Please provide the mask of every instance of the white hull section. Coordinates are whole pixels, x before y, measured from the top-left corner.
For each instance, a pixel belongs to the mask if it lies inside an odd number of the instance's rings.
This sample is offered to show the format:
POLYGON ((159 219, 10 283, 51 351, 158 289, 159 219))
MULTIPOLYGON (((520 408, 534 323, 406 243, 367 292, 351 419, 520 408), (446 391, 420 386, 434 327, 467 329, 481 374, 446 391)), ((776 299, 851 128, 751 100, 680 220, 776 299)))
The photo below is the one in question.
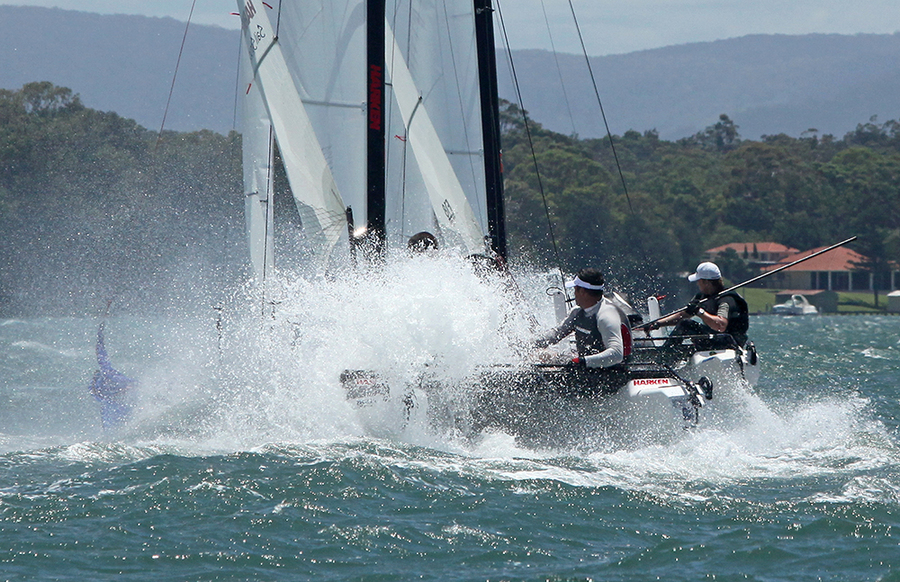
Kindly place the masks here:
POLYGON ((365 433, 378 437, 401 438, 410 427, 423 427, 430 432, 472 438, 483 432, 501 431, 513 434, 527 442, 551 445, 615 433, 636 436, 674 435, 702 424, 705 416, 714 412, 722 400, 729 401, 728 391, 751 385, 759 378, 758 366, 754 352, 727 349, 699 352, 679 368, 636 364, 630 378, 624 380, 615 391, 590 389, 577 385, 577 377, 563 367, 548 373, 527 368, 492 370, 461 382, 441 382, 434 374, 424 375, 413 385, 391 386, 376 371, 345 371, 340 379, 347 399, 352 406, 365 433))

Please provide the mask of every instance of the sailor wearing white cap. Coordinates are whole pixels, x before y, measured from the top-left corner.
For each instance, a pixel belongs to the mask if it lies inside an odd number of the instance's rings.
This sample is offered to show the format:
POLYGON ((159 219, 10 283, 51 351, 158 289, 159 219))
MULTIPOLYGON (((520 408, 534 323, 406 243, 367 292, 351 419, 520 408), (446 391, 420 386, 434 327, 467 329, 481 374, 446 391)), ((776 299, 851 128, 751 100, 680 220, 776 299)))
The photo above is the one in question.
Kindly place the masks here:
POLYGON ((709 262, 704 262, 699 264, 695 272, 687 277, 690 282, 696 282, 700 280, 721 280, 721 272, 715 263, 709 262))
MULTIPOLYGON (((724 293, 725 289, 720 270, 716 264, 711 262, 704 262, 699 264, 695 272, 686 277, 689 281, 696 282, 700 291, 682 311, 661 319, 648 327, 653 329, 664 326, 677 325, 665 344, 670 347, 681 343, 681 336, 713 334, 729 334, 740 346, 746 342, 749 325, 748 307, 744 299, 734 292, 724 293), (697 322, 689 319, 695 316, 701 321, 697 322)), ((704 348, 723 347, 732 342, 728 337, 713 340, 704 348)))

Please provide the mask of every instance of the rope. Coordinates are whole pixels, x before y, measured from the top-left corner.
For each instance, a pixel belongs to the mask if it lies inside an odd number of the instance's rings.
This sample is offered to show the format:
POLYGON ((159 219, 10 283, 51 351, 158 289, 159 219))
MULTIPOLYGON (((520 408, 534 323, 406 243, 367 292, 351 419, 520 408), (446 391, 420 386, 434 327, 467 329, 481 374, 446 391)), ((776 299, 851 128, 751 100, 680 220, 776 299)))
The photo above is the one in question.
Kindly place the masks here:
POLYGON ((586 49, 583 37, 572 0, 568 0, 570 8, 576 28, 595 94, 598 103, 618 172, 626 199, 632 216, 636 216, 628 191, 615 146, 613 138, 602 103, 595 77, 586 49))
POLYGON ((168 96, 160 129, 158 135, 154 150, 154 154, 160 145, 162 136, 176 81, 177 75, 185 44, 189 28, 191 24, 192 17, 197 0, 193 0, 180 48, 168 96))
MULTIPOLYGON (((545 191, 543 185, 530 128, 512 56, 507 31, 499 0, 496 3, 502 32, 507 52, 516 93, 519 103, 527 138, 530 148, 532 161, 548 224, 548 228, 557 266, 561 279, 565 278, 562 269, 560 256, 545 191)), ((564 292, 568 302, 568 293, 564 292)))

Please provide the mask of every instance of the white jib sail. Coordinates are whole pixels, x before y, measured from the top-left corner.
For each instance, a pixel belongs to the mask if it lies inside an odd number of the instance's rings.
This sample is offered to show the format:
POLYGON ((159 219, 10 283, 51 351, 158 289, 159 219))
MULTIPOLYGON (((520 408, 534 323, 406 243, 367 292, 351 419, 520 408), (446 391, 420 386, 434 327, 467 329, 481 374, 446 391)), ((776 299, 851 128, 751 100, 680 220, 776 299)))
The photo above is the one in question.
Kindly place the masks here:
POLYGON ((271 122, 295 200, 305 234, 315 240, 318 254, 326 257, 346 227, 345 206, 300 97, 303 88, 297 86, 299 80, 292 78, 264 6, 255 7, 252 0, 238 0, 251 62, 255 71, 255 79, 271 122))
POLYGON ((386 60, 395 98, 404 120, 407 141, 415 156, 435 215, 441 228, 452 230, 460 236, 469 253, 483 253, 485 249, 484 235, 431 120, 392 32, 390 24, 385 24, 386 44, 386 60))

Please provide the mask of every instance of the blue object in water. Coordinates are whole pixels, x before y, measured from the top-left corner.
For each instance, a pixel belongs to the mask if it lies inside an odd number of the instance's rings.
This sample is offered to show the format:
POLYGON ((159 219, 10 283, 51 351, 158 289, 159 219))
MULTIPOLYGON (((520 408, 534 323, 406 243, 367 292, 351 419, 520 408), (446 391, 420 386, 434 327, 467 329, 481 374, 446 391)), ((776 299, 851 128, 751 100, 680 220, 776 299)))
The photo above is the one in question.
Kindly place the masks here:
POLYGON ((105 345, 103 333, 105 323, 101 322, 98 331, 96 350, 99 369, 95 372, 90 385, 90 390, 95 398, 101 405, 101 417, 104 430, 109 430, 120 426, 129 419, 132 407, 128 400, 129 392, 137 383, 134 379, 130 378, 112 367, 105 345))

